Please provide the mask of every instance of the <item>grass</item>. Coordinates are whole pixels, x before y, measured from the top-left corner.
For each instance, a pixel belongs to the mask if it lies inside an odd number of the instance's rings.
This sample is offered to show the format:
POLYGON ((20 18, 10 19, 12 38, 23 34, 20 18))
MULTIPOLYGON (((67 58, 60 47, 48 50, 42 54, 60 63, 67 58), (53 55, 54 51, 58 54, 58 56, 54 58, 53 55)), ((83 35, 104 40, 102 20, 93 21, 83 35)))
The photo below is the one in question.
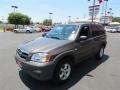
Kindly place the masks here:
POLYGON ((3 32, 3 26, 4 25, 0 24, 0 32, 3 32))
POLYGON ((0 28, 0 32, 3 32, 3 28, 1 26, 0 28))

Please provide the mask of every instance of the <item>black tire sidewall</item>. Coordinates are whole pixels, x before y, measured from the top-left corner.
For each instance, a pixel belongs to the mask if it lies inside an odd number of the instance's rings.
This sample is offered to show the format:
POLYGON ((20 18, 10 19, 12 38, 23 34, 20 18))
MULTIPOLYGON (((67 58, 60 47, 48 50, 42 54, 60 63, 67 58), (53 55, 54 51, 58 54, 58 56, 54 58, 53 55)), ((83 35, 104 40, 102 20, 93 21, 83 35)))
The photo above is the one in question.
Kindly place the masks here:
POLYGON ((30 33, 29 29, 28 31, 27 29, 26 33, 30 33))
POLYGON ((103 58, 104 54, 104 47, 102 46, 99 50, 97 54, 95 55, 97 60, 101 60, 103 58), (102 58, 100 55, 101 49, 103 49, 103 53, 102 58))
POLYGON ((59 84, 63 84, 70 80, 73 68, 73 65, 71 61, 67 59, 65 59, 63 60, 57 64, 54 74, 53 81, 58 84, 59 82, 59 84), (59 73, 61 68, 63 64, 67 64, 65 63, 70 64, 71 68, 71 71, 69 77, 65 80, 61 80, 59 76, 59 73))
POLYGON ((14 32, 15 33, 17 33, 16 29, 14 32))

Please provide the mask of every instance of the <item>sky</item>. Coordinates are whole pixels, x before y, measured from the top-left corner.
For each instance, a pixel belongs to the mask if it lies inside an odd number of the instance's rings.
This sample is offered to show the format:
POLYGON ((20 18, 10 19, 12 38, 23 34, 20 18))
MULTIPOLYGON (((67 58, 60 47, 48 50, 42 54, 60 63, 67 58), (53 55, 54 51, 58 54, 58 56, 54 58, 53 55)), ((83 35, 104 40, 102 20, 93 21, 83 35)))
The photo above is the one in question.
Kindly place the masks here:
MULTIPOLYGON (((88 6, 92 5, 93 1, 94 0, 91 0, 89 3, 88 0, 0 0, 0 21, 2 17, 3 19, 4 17, 4 21, 6 21, 9 13, 13 12, 13 8, 12 10, 11 6, 14 5, 18 6, 17 12, 20 12, 27 15, 31 17, 33 22, 42 22, 44 19, 49 18, 49 12, 52 12, 53 13, 52 18, 54 22, 66 22, 68 20, 68 16, 71 16, 71 20, 78 20, 75 18, 82 18, 89 17, 88 8, 88 6)), ((108 3, 108 8, 112 8, 113 10, 114 16, 120 16, 120 0, 109 0, 108 3)), ((102 12, 103 8, 103 3, 102 3, 100 8, 100 12, 102 12)), ((96 4, 98 4, 98 0, 96 0, 96 4)))

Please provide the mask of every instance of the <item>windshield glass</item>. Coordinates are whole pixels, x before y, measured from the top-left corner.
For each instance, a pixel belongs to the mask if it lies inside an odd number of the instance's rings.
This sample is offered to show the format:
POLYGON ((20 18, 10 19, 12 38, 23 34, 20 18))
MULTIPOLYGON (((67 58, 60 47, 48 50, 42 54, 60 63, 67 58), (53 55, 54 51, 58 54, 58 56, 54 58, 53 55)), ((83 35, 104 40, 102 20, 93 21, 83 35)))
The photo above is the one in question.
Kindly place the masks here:
POLYGON ((54 29, 53 27, 51 31, 47 33, 46 37, 49 38, 51 38, 63 40, 74 40, 75 38, 76 33, 78 29, 78 25, 57 25, 59 26, 55 26, 54 29))

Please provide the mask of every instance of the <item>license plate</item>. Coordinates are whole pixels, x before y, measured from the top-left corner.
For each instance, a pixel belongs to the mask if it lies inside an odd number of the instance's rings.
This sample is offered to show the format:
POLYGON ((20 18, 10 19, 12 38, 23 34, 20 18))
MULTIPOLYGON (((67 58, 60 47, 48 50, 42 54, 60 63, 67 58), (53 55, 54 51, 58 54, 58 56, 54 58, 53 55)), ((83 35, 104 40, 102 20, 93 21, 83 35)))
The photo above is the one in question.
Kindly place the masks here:
POLYGON ((22 62, 20 61, 16 61, 16 62, 21 69, 22 67, 22 62))

